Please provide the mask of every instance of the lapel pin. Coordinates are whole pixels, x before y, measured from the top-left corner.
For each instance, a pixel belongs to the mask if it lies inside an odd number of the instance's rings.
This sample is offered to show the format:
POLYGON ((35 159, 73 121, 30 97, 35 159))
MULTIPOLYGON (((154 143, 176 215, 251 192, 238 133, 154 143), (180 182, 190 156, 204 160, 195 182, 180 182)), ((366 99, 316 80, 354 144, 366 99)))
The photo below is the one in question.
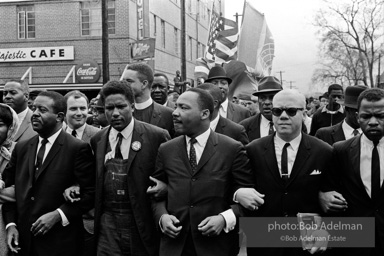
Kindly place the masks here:
POLYGON ((132 143, 131 146, 132 150, 137 151, 139 151, 141 148, 141 143, 138 141, 136 141, 132 143))

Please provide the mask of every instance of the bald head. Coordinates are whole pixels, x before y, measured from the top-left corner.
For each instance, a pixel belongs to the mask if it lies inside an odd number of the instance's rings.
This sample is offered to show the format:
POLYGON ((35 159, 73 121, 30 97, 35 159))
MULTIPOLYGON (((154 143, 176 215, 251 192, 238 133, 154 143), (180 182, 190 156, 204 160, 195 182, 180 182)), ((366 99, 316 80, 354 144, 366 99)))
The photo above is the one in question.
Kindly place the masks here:
POLYGON ((273 106, 276 107, 278 106, 281 107, 281 103, 285 100, 289 99, 290 104, 294 104, 299 108, 305 108, 306 104, 306 101, 305 96, 298 91, 294 89, 286 89, 279 92, 274 96, 273 101, 273 106), (277 104, 279 105, 274 105, 277 104))

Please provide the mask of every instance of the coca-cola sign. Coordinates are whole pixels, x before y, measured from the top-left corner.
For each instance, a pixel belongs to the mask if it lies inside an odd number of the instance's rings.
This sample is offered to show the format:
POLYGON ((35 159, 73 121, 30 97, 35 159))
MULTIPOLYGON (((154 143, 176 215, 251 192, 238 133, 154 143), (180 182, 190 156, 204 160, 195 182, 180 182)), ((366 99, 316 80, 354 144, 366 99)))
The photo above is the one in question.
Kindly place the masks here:
POLYGON ((101 73, 100 68, 96 62, 89 60, 85 60, 87 61, 83 61, 76 66, 75 72, 75 76, 78 83, 94 83, 98 81, 101 73))
POLYGON ((149 39, 139 40, 135 43, 131 44, 131 47, 132 59, 137 60, 141 60, 147 58, 152 58, 154 57, 155 49, 155 38, 147 38, 149 39))

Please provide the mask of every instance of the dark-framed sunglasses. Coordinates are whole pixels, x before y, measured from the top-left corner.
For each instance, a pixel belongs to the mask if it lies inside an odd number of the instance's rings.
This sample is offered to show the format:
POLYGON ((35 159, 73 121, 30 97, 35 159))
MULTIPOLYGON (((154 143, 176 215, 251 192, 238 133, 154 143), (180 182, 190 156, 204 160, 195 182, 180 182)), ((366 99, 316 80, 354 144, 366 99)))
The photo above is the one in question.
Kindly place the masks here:
POLYGON ((287 115, 292 117, 296 115, 298 110, 303 110, 303 108, 296 108, 290 107, 292 108, 272 108, 272 113, 273 115, 278 117, 282 115, 281 114, 285 111, 287 114, 287 115))

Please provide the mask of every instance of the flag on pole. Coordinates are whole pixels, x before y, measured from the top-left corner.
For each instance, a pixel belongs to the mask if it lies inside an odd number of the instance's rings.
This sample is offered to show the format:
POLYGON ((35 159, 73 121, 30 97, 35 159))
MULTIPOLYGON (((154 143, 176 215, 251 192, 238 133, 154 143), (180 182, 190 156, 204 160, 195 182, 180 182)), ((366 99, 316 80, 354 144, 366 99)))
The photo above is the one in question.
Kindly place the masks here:
POLYGON ((238 42, 238 60, 243 62, 257 72, 262 74, 265 76, 271 74, 272 65, 274 54, 274 40, 266 22, 265 16, 259 12, 246 1, 244 5, 243 19, 238 42))

